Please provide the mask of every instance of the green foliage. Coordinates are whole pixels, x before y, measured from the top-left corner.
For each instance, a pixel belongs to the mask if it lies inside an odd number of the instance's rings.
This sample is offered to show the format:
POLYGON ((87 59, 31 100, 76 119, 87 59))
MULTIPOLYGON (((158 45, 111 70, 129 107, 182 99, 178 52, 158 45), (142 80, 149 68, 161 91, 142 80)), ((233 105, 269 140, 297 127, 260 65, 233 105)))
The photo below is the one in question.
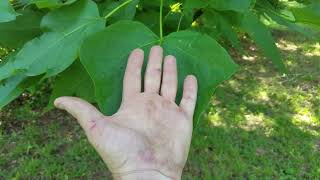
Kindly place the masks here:
POLYGON ((248 11, 255 0, 240 0, 242 1, 236 0, 209 0, 209 5, 213 8, 220 11, 227 11, 229 10, 239 12, 246 12, 248 11))
POLYGON ((121 81, 127 58, 131 50, 140 47, 147 51, 152 45, 159 44, 163 46, 166 54, 171 54, 177 57, 179 65, 179 89, 177 102, 181 96, 182 78, 189 73, 194 74, 198 77, 200 86, 196 115, 197 119, 205 109, 215 88, 223 81, 227 79, 237 70, 237 66, 232 60, 224 48, 230 44, 242 53, 245 53, 242 48, 239 34, 248 34, 254 41, 267 58, 282 72, 286 72, 286 68, 283 63, 269 29, 263 22, 272 21, 314 38, 318 38, 320 23, 319 3, 315 0, 301 1, 259 0, 186 0, 182 1, 172 0, 168 1, 126 0, 16 0, 12 1, 1 1, 0 8, 0 45, 11 48, 15 48, 16 52, 11 57, 0 65, 1 96, 0 101, 0 107, 4 106, 29 87, 49 77, 57 76, 52 96, 48 108, 52 107, 52 102, 55 97, 65 95, 76 95, 98 103, 99 107, 107 114, 113 113, 118 107, 121 100, 121 81), (73 62, 78 58, 80 53, 80 61, 73 62))
MULTIPOLYGON (((126 64, 127 54, 134 49, 138 47, 147 50, 153 45, 159 42, 160 38, 142 24, 137 22, 123 21, 110 26, 103 31, 89 38, 84 43, 82 47, 80 56, 81 60, 91 76, 96 87, 96 98, 101 108, 108 114, 112 114, 119 108, 119 104, 113 102, 121 102, 121 96, 122 82, 121 82, 126 64)), ((209 102, 212 92, 218 84, 228 78, 236 71, 237 67, 232 61, 230 57, 224 49, 213 39, 206 35, 190 31, 179 31, 171 34, 163 38, 163 46, 166 54, 174 54, 177 58, 179 77, 179 87, 181 88, 183 80, 187 74, 195 74, 199 80, 199 91, 198 106, 195 117, 199 117, 200 114, 209 102)), ((182 89, 180 89, 178 96, 178 102, 181 95, 182 89)))
POLYGON ((0 22, 6 22, 11 21, 16 19, 16 16, 17 14, 12 6, 9 1, 10 0, 1 0, 0 5, 0 22))
POLYGON ((94 86, 88 74, 81 63, 77 59, 69 68, 57 76, 57 78, 55 82, 54 82, 52 94, 50 98, 48 107, 45 109, 49 110, 53 107, 53 103, 55 99, 61 96, 75 96, 80 97, 90 102, 94 102, 94 86), (74 80, 74 77, 77 77, 77 80, 74 80))
POLYGON ((65 5, 69 5, 73 3, 78 0, 30 0, 30 3, 34 3, 39 8, 55 8, 60 7, 65 5))
POLYGON ((281 60, 280 54, 275 44, 271 34, 267 27, 261 23, 256 15, 252 13, 247 13, 241 18, 240 25, 249 35, 256 43, 261 49, 265 55, 266 56, 271 59, 276 66, 282 71, 285 71, 285 67, 281 60))
POLYGON ((42 17, 42 13, 40 12, 33 11, 29 9, 25 9, 25 10, 18 11, 21 15, 17 17, 15 21, 12 21, 4 23, 0 23, 0 44, 4 45, 7 47, 14 48, 18 48, 20 47, 27 42, 36 37, 40 35, 41 35, 40 22, 42 17))
POLYGON ((305 6, 301 8, 293 8, 291 9, 296 21, 300 23, 304 23, 313 25, 320 26, 320 18, 319 20, 320 14, 320 2, 316 2, 316 1, 312 3, 305 6))

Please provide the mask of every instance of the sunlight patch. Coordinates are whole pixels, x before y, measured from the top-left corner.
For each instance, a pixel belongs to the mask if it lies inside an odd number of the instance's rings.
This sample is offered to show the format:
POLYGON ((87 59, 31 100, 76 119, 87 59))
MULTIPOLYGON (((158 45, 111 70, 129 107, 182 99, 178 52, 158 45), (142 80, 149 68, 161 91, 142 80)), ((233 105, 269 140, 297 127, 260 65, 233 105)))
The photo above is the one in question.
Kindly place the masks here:
POLYGON ((276 43, 277 47, 281 49, 282 50, 289 51, 293 52, 291 51, 296 51, 299 47, 295 44, 291 42, 283 40, 281 40, 276 43))

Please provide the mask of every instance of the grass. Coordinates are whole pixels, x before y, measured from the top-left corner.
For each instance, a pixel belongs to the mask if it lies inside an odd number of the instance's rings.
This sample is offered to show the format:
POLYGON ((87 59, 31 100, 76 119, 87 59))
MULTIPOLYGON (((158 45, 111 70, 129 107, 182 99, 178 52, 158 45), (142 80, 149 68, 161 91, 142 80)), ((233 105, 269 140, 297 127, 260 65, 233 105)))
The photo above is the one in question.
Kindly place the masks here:
MULTIPOLYGON (((223 84, 217 89, 207 113, 195 129, 190 153, 183 179, 229 179, 233 178, 244 179, 320 179, 320 44, 305 39, 296 34, 288 33, 276 33, 277 43, 290 73, 284 76, 277 72, 268 60, 264 59, 252 44, 245 41, 248 51, 246 56, 240 56, 231 52, 242 68, 233 78, 223 84)), ((41 116, 39 108, 44 106, 47 94, 43 93, 50 87, 45 88, 33 94, 25 94, 0 113, 0 178, 13 179, 29 178, 84 179, 111 179, 106 167, 86 139, 80 127, 74 119, 62 112, 56 110, 41 116)))

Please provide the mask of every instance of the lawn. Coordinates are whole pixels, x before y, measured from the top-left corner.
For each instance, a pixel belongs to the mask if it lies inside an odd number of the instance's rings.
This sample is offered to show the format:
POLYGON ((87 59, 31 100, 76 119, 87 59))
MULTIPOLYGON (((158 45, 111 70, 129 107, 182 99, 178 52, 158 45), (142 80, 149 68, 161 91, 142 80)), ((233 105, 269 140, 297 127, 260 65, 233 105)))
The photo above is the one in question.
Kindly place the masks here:
MULTIPOLYGON (((274 32, 278 46, 289 70, 288 74, 284 75, 276 71, 270 62, 262 57, 258 50, 247 39, 242 40, 246 47, 246 55, 235 54, 230 50, 237 62, 242 68, 236 75, 218 88, 206 113, 195 127, 190 155, 184 172, 183 179, 284 179, 320 179, 320 43, 303 38, 299 34, 284 32, 274 32)), ((45 178, 64 179, 111 179, 107 168, 86 139, 82 130, 73 118, 61 111, 56 110, 42 114, 42 108, 47 103, 50 90, 50 82, 45 86, 39 86, 33 93, 25 93, 10 105, 0 112, 0 178, 9 179, 45 178)))

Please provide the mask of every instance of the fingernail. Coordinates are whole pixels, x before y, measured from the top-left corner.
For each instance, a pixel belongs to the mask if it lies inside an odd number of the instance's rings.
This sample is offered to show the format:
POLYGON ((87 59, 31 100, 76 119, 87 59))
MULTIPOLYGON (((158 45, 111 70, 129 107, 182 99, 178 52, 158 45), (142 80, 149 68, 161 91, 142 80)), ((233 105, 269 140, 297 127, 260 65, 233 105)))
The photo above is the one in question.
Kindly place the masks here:
POLYGON ((54 102, 54 104, 56 107, 60 109, 64 109, 64 107, 60 100, 59 99, 58 97, 54 102))

